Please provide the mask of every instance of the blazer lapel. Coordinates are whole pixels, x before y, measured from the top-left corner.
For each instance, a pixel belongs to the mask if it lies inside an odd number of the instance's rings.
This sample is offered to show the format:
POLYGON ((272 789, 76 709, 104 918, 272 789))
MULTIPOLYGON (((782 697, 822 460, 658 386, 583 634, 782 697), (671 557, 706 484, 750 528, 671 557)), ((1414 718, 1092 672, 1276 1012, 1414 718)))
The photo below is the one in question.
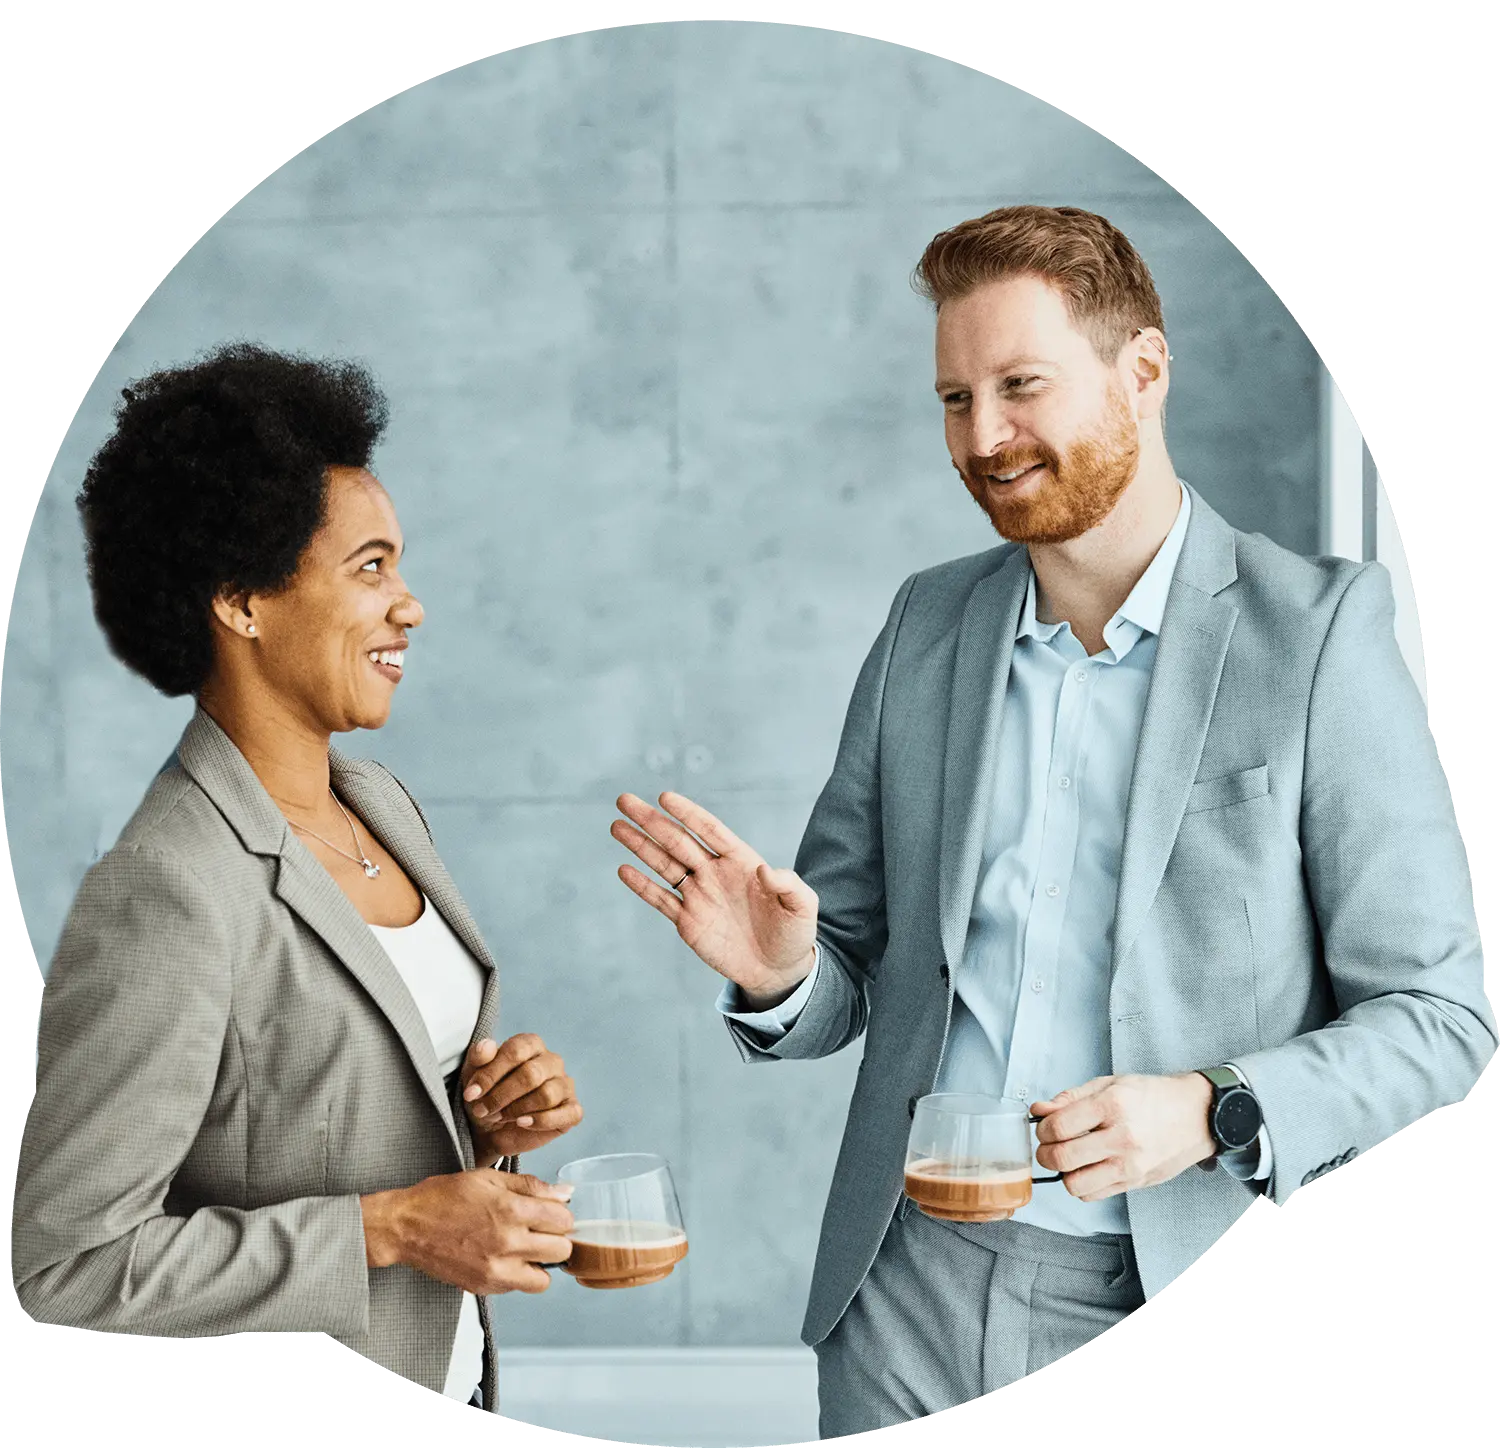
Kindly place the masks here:
POLYGON ((938 879, 940 935, 950 970, 956 973, 961 963, 975 889, 996 762, 999 729, 1011 658, 1030 573, 1029 555, 1024 547, 1016 547, 1002 565, 975 585, 961 617, 955 655, 943 771, 943 791, 938 879))
POLYGON ((403 787, 383 767, 347 757, 330 749, 330 773, 337 792, 353 806, 484 969, 487 979, 470 1045, 496 1029, 499 1001, 498 970, 476 923, 436 851, 419 811, 403 787))
POLYGON ((1229 642, 1239 609, 1216 595, 1236 579, 1234 534, 1194 490, 1187 532, 1168 595, 1139 738, 1127 804, 1115 920, 1111 969, 1119 969, 1150 909, 1181 824, 1187 798, 1198 769, 1229 642))
MULTIPOLYGON (((303 846, 236 746, 210 717, 199 708, 178 745, 177 759, 213 802, 250 852, 276 860, 275 893, 321 940, 358 981, 395 1030, 446 1127, 461 1159, 465 1158, 428 1029, 400 975, 355 907, 313 855, 303 846)), ((493 992, 495 971, 465 909, 462 929, 452 913, 453 888, 439 863, 434 871, 424 859, 419 870, 409 862, 423 854, 413 837, 419 833, 435 865, 436 857, 424 832, 392 807, 372 800, 371 789, 346 796, 425 893, 431 883, 437 892, 428 894, 488 971, 487 999, 493 992)), ((338 764, 336 778, 343 786, 355 772, 342 757, 330 750, 331 771, 338 764)))

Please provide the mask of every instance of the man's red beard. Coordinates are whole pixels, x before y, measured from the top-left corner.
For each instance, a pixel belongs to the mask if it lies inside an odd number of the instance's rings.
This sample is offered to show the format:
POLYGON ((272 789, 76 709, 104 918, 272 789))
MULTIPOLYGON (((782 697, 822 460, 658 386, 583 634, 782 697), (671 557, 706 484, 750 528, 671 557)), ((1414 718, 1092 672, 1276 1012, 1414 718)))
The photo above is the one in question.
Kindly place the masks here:
POLYGON ((1061 458, 1052 449, 1036 446, 1007 449, 983 458, 969 457, 965 466, 954 462, 971 495, 1003 538, 1020 543, 1056 544, 1073 540, 1102 522, 1113 509, 1135 475, 1139 459, 1139 437, 1123 390, 1117 383, 1110 387, 1105 413, 1097 430, 1076 440, 1061 458), (985 475, 1000 476, 1039 463, 1049 472, 1031 496, 1009 498, 994 492, 984 481, 985 475))

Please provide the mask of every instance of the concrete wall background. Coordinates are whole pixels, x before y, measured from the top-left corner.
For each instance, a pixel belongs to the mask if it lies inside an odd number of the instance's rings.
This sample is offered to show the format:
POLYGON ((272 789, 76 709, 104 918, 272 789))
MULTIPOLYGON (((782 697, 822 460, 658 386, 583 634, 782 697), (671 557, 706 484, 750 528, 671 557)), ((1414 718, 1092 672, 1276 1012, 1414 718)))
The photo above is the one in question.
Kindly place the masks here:
POLYGON ((788 863, 831 761, 850 684, 907 573, 995 541, 947 462, 931 380, 931 316, 905 280, 928 237, 956 220, 1011 201, 1078 204, 1110 215, 1147 257, 1162 293, 1175 361, 1168 438, 1179 471, 1233 522, 1308 553, 1318 547, 1318 358, 1246 259, 1164 182, 1089 129, 1017 90, 945 61, 863 38, 786 26, 702 23, 594 32, 501 55, 409 90, 322 139, 255 189, 196 245, 149 299, 100 371, 60 452, 27 543, 6 647, 0 745, 13 862, 34 947, 47 959, 83 870, 113 839, 187 719, 187 703, 161 699, 108 656, 91 618, 72 496, 125 380, 234 336, 368 361, 391 395, 395 422, 376 461, 410 542, 406 574, 428 610, 390 726, 343 743, 391 765, 423 802, 448 864, 505 967, 504 1030, 538 1029, 570 1062, 589 1114, 575 1134, 528 1163, 540 1173, 596 1150, 660 1150, 673 1161, 694 1246, 687 1264, 649 1295, 586 1293, 570 1281, 500 1312, 505 1340, 531 1344, 733 1345, 794 1343, 855 1058, 745 1070, 711 1009, 717 982, 612 875, 623 854, 606 835, 616 793, 679 787, 714 809, 774 862, 788 863))

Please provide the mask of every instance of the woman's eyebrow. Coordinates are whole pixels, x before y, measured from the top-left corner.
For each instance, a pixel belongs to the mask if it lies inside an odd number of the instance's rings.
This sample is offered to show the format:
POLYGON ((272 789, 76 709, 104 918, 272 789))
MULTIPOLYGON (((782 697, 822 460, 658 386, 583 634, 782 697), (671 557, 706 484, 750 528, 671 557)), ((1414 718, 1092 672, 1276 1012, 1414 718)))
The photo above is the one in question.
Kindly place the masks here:
POLYGON ((387 539, 378 538, 366 541, 346 556, 343 562, 353 561, 356 557, 373 549, 381 551, 399 557, 403 550, 387 539))

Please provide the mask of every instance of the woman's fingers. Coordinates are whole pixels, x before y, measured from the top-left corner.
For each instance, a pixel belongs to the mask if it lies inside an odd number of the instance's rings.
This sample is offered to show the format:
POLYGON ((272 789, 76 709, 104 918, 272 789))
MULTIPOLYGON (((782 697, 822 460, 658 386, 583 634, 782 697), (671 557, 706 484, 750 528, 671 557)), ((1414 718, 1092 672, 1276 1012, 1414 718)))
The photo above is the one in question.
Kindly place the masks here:
MULTIPOLYGON (((481 1097, 469 1103, 471 1114, 477 1118, 495 1117, 518 1101, 543 1087, 546 1083, 559 1080, 567 1084, 568 1094, 572 1094, 572 1081, 567 1077, 561 1058, 549 1051, 543 1051, 505 1074, 481 1097)), ((557 1097, 541 1104, 556 1105, 566 1097, 557 1097)))
POLYGON ((520 1245, 520 1255, 528 1262, 558 1263, 568 1260, 573 1242, 566 1236, 532 1232, 528 1232, 520 1245))
POLYGON ((559 1134, 573 1128, 583 1119, 584 1113, 580 1103, 574 1100, 549 1109, 530 1112, 509 1117, 507 1124, 521 1128, 525 1131, 538 1134, 550 1133, 559 1134))
POLYGON ((496 1114, 502 1113, 509 1120, 518 1121, 524 1116, 559 1108, 576 1099, 576 1087, 571 1077, 560 1074, 544 1081, 534 1089, 493 1108, 496 1114))
MULTIPOLYGON (((536 1034, 524 1033, 508 1039, 492 1053, 487 1053, 488 1059, 470 1074, 462 1098, 467 1102, 474 1102, 490 1091, 495 1084, 524 1062, 545 1052, 545 1044, 536 1034)), ((488 1042, 481 1042, 471 1047, 470 1056, 475 1057, 488 1042)))

